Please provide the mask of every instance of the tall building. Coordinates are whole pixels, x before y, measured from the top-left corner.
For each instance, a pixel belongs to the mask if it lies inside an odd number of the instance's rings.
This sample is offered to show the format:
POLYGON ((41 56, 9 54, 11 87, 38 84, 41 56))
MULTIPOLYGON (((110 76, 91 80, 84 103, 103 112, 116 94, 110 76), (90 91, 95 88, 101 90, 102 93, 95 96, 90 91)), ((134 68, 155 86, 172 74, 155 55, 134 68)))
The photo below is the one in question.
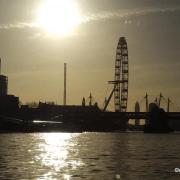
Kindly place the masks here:
POLYGON ((4 76, 5 75, 0 75, 0 96, 6 96, 8 92, 8 77, 4 76))
MULTIPOLYGON (((138 101, 135 103, 135 112, 140 112, 140 105, 138 101)), ((135 119, 135 126, 141 125, 140 124, 140 119, 135 119)))
POLYGON ((8 95, 8 77, 1 74, 1 58, 0 61, 0 115, 4 115, 12 117, 12 116, 16 116, 14 115, 18 112, 19 106, 19 98, 13 95, 8 95))

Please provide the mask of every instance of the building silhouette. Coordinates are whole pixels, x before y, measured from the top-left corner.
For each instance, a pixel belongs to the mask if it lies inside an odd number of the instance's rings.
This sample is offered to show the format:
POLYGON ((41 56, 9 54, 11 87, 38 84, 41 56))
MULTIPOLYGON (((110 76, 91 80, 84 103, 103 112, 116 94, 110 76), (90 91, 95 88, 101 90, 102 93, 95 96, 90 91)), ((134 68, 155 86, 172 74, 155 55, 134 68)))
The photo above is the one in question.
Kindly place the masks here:
MULTIPOLYGON (((16 116, 17 113, 19 108, 19 97, 17 97, 13 95, 8 95, 8 77, 4 75, 0 74, 0 115, 9 116, 16 116)), ((0 59, 0 64, 1 64, 1 60, 0 59)), ((0 66, 1 69, 1 65, 0 66)))
MULTIPOLYGON (((135 112, 140 112, 140 106, 138 100, 135 104, 135 112)), ((135 119, 135 126, 139 126, 140 124, 140 119, 135 119)))
POLYGON ((6 96, 8 93, 8 77, 4 76, 5 75, 0 75, 0 96, 6 96))

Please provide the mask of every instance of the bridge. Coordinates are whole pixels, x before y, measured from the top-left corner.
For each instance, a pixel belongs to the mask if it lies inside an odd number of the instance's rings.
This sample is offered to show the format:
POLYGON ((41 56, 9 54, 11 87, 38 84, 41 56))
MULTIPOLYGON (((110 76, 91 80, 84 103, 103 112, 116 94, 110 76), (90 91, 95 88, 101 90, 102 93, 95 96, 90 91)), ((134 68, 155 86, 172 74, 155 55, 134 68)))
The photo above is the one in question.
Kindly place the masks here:
MULTIPOLYGON (((126 117, 129 119, 147 119, 149 115, 149 112, 125 112, 124 115, 126 117)), ((167 116, 169 120, 180 120, 180 112, 165 112, 165 113, 167 116)), ((123 114, 123 112, 120 113, 123 114)))

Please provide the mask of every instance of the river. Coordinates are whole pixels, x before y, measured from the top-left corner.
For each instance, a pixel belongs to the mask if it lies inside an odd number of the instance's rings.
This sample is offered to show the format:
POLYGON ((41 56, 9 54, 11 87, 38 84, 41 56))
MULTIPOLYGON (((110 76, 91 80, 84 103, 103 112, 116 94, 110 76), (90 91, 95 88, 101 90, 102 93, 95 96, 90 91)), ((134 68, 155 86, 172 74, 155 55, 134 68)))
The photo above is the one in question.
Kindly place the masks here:
POLYGON ((102 180, 121 179, 125 180, 131 179, 135 180, 176 179, 180 179, 180 172, 175 172, 175 168, 180 168, 180 134, 176 133, 168 134, 144 134, 139 132, 137 133, 92 133, 86 132, 88 133, 50 133, 4 134, 0 134, 0 180, 24 180, 32 179, 41 180, 46 179, 51 180, 67 180, 92 179, 102 180))

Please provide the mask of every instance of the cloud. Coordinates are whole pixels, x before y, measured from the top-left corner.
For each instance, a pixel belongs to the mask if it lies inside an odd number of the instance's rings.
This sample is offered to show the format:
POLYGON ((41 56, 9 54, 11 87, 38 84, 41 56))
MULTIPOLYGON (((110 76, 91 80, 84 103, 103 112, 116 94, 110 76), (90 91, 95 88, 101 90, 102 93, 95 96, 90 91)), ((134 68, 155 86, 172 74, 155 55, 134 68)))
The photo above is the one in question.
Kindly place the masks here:
POLYGON ((0 29, 16 29, 31 28, 37 28, 38 27, 37 24, 33 23, 11 23, 7 24, 2 24, 0 25, 0 29))
POLYGON ((1 24, 0 26, 0 30, 3 29, 16 29, 31 28, 37 28, 38 27, 37 24, 33 23, 10 23, 8 24, 1 24))
MULTIPOLYGON (((155 13, 162 13, 171 12, 180 11, 180 7, 178 5, 177 7, 165 8, 154 8, 148 9, 150 8, 142 9, 132 9, 126 10, 126 12, 123 10, 111 11, 107 11, 99 13, 82 16, 81 23, 87 23, 92 21, 96 21, 112 19, 116 18, 121 19, 130 17, 135 16, 141 16, 150 14, 155 13)), ((25 22, 21 22, 19 23, 14 23, 4 24, 0 24, 0 30, 16 29, 31 28, 41 28, 39 24, 34 22, 29 23, 25 22)))
POLYGON ((155 13, 162 13, 171 12, 180 11, 180 7, 172 7, 170 8, 155 8, 147 9, 149 8, 143 9, 132 9, 125 12, 121 11, 123 10, 111 11, 108 12, 108 11, 101 13, 97 14, 93 14, 86 16, 83 17, 82 22, 96 21, 109 19, 120 18, 118 19, 126 18, 134 16, 141 16, 150 14, 155 13))

